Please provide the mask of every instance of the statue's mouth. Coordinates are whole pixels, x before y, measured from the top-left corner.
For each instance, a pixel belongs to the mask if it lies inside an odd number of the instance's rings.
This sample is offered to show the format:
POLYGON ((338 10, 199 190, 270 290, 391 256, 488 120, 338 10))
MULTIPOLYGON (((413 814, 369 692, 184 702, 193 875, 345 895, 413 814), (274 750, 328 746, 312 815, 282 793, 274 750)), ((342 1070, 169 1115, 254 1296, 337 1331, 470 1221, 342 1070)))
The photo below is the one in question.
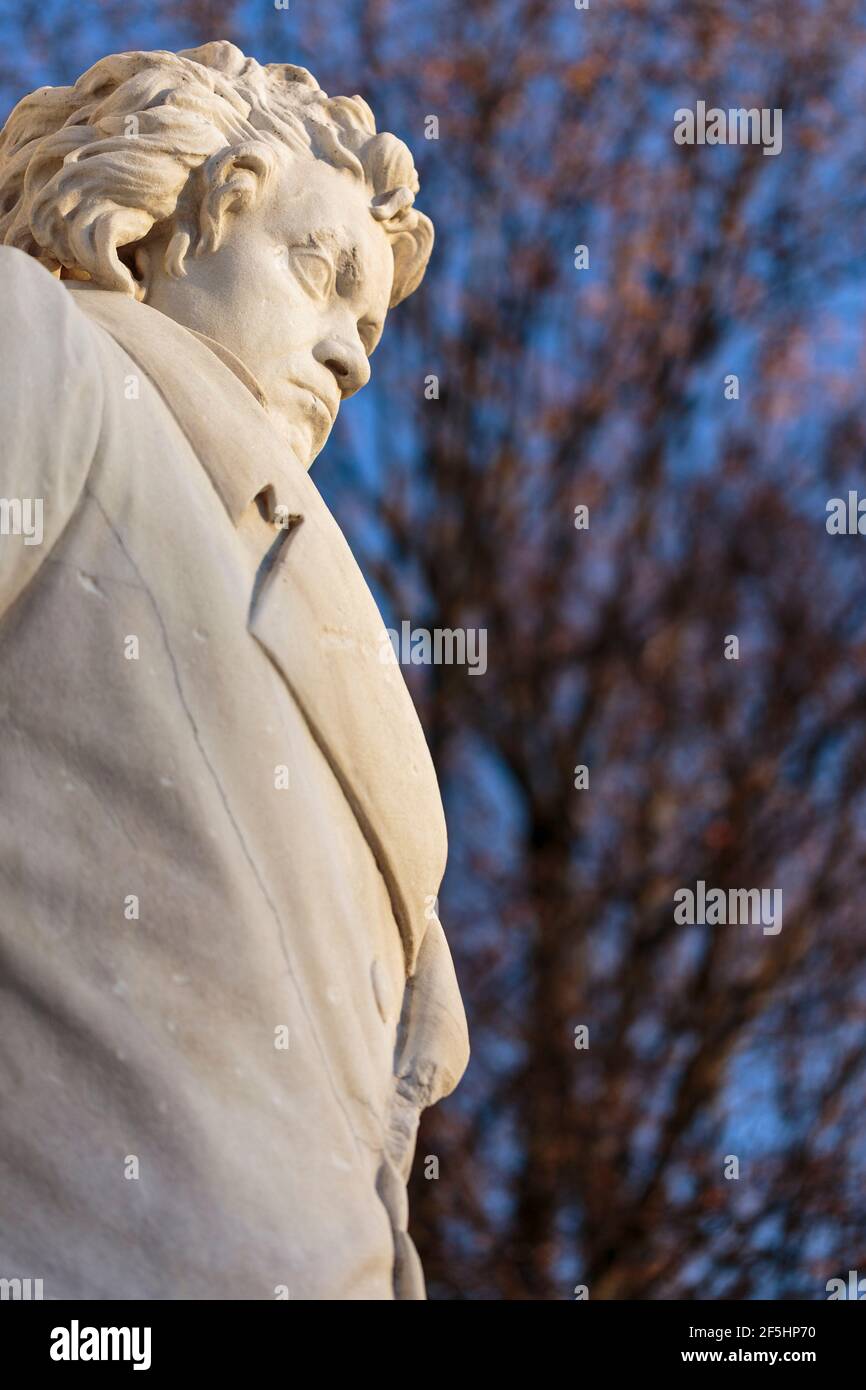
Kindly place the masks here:
POLYGON ((339 398, 332 403, 319 389, 297 379, 289 377, 287 384, 291 389, 293 398, 284 408, 290 421, 294 417, 295 428, 301 430, 306 440, 305 453, 307 457, 307 468, 323 448, 332 430, 339 406, 339 398))
POLYGON ((328 431, 334 425, 340 402, 331 403, 320 391, 306 383, 290 378, 290 383, 302 392, 312 405, 316 415, 321 415, 327 417, 327 425, 328 431))

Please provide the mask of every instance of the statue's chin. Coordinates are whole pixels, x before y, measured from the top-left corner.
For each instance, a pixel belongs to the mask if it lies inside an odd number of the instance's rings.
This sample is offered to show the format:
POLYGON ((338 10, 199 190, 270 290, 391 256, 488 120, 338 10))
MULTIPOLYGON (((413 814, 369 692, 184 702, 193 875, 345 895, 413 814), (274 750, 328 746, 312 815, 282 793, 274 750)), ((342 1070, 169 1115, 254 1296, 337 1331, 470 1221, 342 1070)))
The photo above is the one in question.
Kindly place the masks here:
POLYGON ((303 470, 308 471, 320 451, 311 438, 309 430, 302 425, 289 421, 277 415, 274 422, 283 441, 295 460, 303 470))

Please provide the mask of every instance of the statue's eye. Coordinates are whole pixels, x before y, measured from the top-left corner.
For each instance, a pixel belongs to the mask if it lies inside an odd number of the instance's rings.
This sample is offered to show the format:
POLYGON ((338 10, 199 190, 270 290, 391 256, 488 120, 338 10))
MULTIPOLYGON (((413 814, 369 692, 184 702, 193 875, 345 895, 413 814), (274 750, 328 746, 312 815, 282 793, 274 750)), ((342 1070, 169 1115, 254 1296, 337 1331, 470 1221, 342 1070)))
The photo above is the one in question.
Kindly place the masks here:
POLYGON ((291 266, 302 285, 314 298, 323 299, 328 297, 333 287, 334 277, 334 269, 330 260, 321 253, 298 247, 289 249, 289 259, 291 266))

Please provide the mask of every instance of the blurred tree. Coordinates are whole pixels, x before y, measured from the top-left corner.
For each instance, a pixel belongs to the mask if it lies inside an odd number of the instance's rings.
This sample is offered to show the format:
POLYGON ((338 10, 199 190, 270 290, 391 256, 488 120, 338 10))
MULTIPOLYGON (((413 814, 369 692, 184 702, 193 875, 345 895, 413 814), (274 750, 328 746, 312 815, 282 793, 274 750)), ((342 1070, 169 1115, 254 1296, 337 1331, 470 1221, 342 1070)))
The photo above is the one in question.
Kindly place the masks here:
POLYGON ((453 851, 441 903, 470 1015, 475 1057, 459 1093, 424 1120, 413 1187, 413 1224, 434 1298, 568 1298, 583 1284, 592 1298, 824 1298, 827 1278, 865 1265, 866 954, 859 892, 866 892, 866 589, 860 539, 826 534, 825 503, 860 483, 866 416, 859 374, 864 361, 864 25, 856 0, 628 0, 578 11, 565 0, 447 0, 428 8, 397 0, 342 3, 154 6, 133 1, 72 11, 54 36, 39 5, 36 49, 8 16, 2 86, 8 99, 40 81, 69 81, 108 47, 173 46, 230 36, 262 60, 304 62, 328 91, 359 91, 415 151, 438 242, 426 284, 390 321, 368 391, 345 409, 316 473, 390 619, 426 628, 486 628, 489 669, 406 668, 444 785, 453 851), (695 104, 783 109, 784 148, 676 146, 674 111, 695 104), (701 879, 718 888, 782 888, 783 928, 677 926, 672 895, 701 879), (439 1180, 424 1179, 424 1155, 440 1156, 439 1180), (739 636, 739 660, 725 659, 725 637, 739 636), (577 506, 589 507, 589 529, 575 528, 577 506), (589 268, 575 268, 576 246, 588 247, 589 268), (576 789, 576 766, 589 768, 589 788, 576 789))

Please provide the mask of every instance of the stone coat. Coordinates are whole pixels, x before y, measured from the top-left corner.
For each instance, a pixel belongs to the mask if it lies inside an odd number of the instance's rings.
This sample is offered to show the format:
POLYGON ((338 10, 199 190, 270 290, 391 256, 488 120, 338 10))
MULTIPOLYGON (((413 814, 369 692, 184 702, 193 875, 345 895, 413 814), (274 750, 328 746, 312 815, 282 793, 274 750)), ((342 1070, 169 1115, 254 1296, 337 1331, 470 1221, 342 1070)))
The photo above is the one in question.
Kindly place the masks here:
POLYGON ((453 1089, 469 1057, 462 1006, 435 904, 446 856, 445 825, 433 766, 399 667, 383 662, 383 622, 345 541, 312 482, 279 442, 253 381, 235 359, 150 308, 115 293, 59 281, 22 252, 0 248, 1 497, 43 499, 42 544, 0 534, 0 1276, 43 1278, 45 1298, 423 1298, 419 1261, 406 1232, 405 1188, 419 1110, 453 1089))

